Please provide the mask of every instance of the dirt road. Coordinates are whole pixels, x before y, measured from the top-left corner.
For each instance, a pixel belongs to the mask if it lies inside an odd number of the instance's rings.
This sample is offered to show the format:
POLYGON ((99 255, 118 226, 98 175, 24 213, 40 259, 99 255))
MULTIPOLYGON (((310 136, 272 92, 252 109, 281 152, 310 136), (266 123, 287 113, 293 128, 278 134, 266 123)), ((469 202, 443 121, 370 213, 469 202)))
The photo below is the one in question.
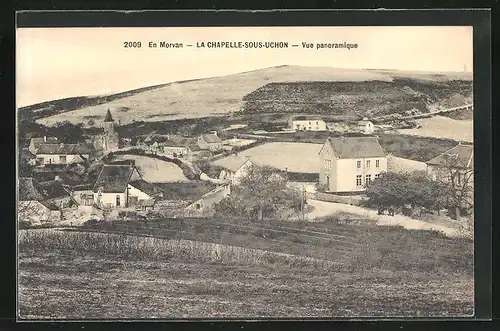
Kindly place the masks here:
POLYGON ((314 208, 310 213, 306 215, 308 220, 313 221, 317 218, 333 215, 340 213, 348 213, 357 215, 364 218, 377 221, 377 225, 399 225, 409 229, 414 229, 437 230, 442 232, 449 236, 457 236, 457 231, 454 227, 428 223, 424 221, 414 219, 406 216, 400 215, 388 216, 390 215, 378 215, 377 211, 361 207, 338 203, 325 202, 311 199, 309 199, 307 203, 314 208))

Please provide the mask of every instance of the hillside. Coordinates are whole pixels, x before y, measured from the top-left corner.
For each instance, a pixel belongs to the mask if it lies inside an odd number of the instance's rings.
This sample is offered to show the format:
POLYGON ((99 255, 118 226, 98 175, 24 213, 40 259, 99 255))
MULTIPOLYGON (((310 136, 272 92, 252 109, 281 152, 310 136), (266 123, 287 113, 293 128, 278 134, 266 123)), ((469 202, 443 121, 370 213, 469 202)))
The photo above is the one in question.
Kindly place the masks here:
MULTIPOLYGON (((470 78, 453 75, 420 74, 408 73, 395 73, 387 71, 291 66, 278 66, 225 76, 180 82, 176 82, 163 85, 126 92, 101 98, 96 104, 87 104, 78 109, 74 104, 58 106, 57 114, 42 118, 37 116, 39 123, 49 125, 66 120, 75 123, 86 123, 91 119, 95 120, 97 126, 103 120, 106 110, 110 108, 115 119, 123 124, 131 123, 139 120, 152 122, 188 118, 196 118, 226 114, 239 111, 244 109, 244 97, 270 83, 303 82, 360 82, 375 81, 390 84, 393 80, 393 76, 414 77, 437 84, 461 77, 470 82, 470 78)), ((49 107, 51 103, 43 103, 39 110, 36 106, 25 107, 21 112, 38 112, 43 108, 49 107)), ((42 114, 51 114, 47 112, 42 114)))
POLYGON ((472 94, 472 82, 463 80, 438 81, 424 80, 419 80, 411 78, 393 78, 393 81, 329 82, 322 81, 312 82, 302 82, 270 83, 245 96, 244 113, 298 113, 338 115, 352 114, 373 117, 405 112, 416 109, 423 113, 428 112, 443 100, 453 97, 462 96, 464 100, 472 94))

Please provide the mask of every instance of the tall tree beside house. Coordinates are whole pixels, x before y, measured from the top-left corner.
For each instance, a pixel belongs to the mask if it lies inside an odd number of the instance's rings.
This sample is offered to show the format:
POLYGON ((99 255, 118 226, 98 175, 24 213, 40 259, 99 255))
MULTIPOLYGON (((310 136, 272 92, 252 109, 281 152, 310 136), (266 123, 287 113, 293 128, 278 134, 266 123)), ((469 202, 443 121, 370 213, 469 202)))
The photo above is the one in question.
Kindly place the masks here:
POLYGON ((458 144, 458 145, 436 157, 426 162, 428 171, 431 176, 447 188, 447 206, 452 217, 459 220, 464 214, 468 214, 472 211, 473 203, 474 177, 474 153, 472 145, 458 144))
POLYGON ((57 122, 53 127, 53 135, 57 137, 61 137, 63 143, 75 143, 79 142, 84 141, 84 132, 81 124, 75 125, 68 121, 61 122, 57 122))
POLYGON ((301 193, 287 187, 287 180, 284 175, 272 167, 264 166, 252 165, 240 179, 238 185, 234 186, 230 196, 226 198, 216 205, 216 211, 219 215, 228 216, 246 217, 256 220, 261 220, 267 218, 279 217, 279 212, 287 209, 298 211, 300 208, 302 198, 301 193))

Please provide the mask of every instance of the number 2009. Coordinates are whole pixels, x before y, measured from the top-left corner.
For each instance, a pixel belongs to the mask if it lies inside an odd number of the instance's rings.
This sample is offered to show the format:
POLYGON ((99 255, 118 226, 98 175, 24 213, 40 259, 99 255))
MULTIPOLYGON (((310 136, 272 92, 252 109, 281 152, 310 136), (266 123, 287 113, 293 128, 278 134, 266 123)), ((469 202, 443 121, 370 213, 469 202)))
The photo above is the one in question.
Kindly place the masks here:
POLYGON ((127 41, 125 42, 124 43, 124 48, 140 48, 141 46, 141 42, 135 42, 127 41))

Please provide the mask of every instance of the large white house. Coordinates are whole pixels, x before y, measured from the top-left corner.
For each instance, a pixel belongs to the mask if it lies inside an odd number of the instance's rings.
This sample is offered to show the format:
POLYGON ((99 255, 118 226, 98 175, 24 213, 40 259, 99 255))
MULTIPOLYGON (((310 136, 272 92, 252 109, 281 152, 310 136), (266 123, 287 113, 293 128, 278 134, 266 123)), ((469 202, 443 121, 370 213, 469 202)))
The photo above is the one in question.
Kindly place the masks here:
POLYGON ((294 119, 293 121, 292 119, 292 129, 295 131, 327 131, 327 126, 324 120, 320 119, 314 119, 298 120, 294 119))
POLYGON ((42 165, 53 164, 66 164, 81 163, 90 158, 93 152, 93 146, 87 143, 69 144, 57 144, 41 143, 36 150, 36 157, 37 163, 42 165))
POLYGON ((320 185, 324 186, 327 192, 345 193, 352 192, 360 192, 365 190, 367 184, 380 176, 380 174, 387 171, 387 156, 376 137, 340 137, 338 138, 328 138, 322 147, 319 152, 320 161, 319 178, 320 185))

